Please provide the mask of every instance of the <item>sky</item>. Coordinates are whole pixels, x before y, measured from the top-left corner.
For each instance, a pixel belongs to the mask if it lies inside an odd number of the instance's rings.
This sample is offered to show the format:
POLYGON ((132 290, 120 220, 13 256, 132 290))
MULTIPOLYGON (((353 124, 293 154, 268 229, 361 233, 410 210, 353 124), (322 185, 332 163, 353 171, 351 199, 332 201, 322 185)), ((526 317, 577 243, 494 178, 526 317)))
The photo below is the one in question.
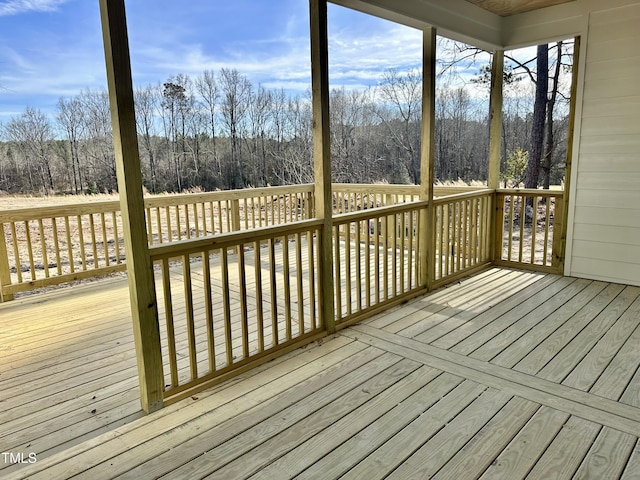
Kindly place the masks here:
MULTIPOLYGON (((160 83, 180 73, 195 77, 207 69, 217 71, 222 67, 235 68, 254 83, 269 88, 283 88, 289 92, 305 92, 310 86, 308 4, 307 0, 191 0, 184 2, 161 0, 126 0, 133 79, 136 86, 160 83)), ((83 89, 106 90, 106 78, 98 0, 0 0, 0 123, 20 114, 29 106, 53 115, 58 98, 74 96, 83 89)), ((377 84, 385 70, 419 68, 421 61, 421 33, 417 30, 329 4, 330 72, 331 87, 362 88, 377 84)))

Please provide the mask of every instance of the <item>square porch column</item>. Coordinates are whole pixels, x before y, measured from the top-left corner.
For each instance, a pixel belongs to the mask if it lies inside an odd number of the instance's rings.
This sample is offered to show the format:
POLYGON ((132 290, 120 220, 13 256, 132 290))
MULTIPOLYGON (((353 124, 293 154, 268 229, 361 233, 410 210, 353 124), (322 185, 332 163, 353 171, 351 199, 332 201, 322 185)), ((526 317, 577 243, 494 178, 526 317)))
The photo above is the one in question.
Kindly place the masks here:
MULTIPOLYGON (((487 187, 494 190, 499 188, 502 138, 503 134, 503 83, 504 61, 504 50, 495 50, 492 57, 491 70, 490 99, 490 127, 489 150, 488 176, 487 187)), ((497 205, 498 196, 494 193, 492 200, 491 216, 490 257, 491 261, 500 260, 502 248, 501 242, 502 236, 502 224, 503 210, 502 205, 497 205)))
POLYGON ((435 280, 435 274, 436 252, 435 211, 433 203, 434 189, 435 128, 435 89, 436 67, 436 29, 432 27, 423 29, 423 60, 421 150, 420 183, 419 189, 421 199, 429 202, 426 210, 422 210, 420 216, 421 231, 419 232, 420 238, 420 282, 430 290, 435 280))
POLYGON ((153 269, 148 247, 141 173, 135 117, 133 91, 124 0, 100 0, 100 6, 113 133, 118 185, 122 216, 134 338, 136 351, 142 408, 148 413, 155 411, 163 407, 163 370, 153 269))
POLYGON ((327 16, 327 0, 309 0, 310 16, 312 93, 313 139, 313 150, 316 217, 324 220, 320 246, 320 257, 319 274, 320 280, 319 311, 321 319, 327 332, 331 333, 335 332, 334 284, 333 271, 333 231, 332 212, 333 208, 331 178, 330 126, 329 107, 329 94, 327 16))

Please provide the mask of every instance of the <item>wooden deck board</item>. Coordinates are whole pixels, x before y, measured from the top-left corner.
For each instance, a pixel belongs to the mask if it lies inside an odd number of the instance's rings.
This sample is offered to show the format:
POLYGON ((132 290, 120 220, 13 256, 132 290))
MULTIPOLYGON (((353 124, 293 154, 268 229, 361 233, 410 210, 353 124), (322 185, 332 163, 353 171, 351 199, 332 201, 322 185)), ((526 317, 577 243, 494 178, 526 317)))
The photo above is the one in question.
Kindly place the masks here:
MULTIPOLYGON (((0 462, 0 475, 4 478, 152 478, 402 478, 429 476, 440 479, 597 478, 636 478, 640 469, 640 354, 640 288, 495 268, 392 309, 313 346, 290 353, 220 385, 144 417, 137 401, 137 378, 127 309, 100 306, 126 303, 127 290, 121 279, 76 288, 61 296, 65 289, 0 305, 0 450, 38 453, 38 462, 30 466, 0 462), (41 318, 48 311, 57 321, 41 318), (96 305, 82 313, 82 305, 96 305)), ((248 294, 249 338, 256 342, 255 298, 248 294)), ((291 299, 298 302, 296 279, 291 276, 291 299)), ((239 323, 232 325, 232 338, 242 335, 239 323)), ((180 332, 177 342, 185 344, 187 335, 180 332)), ((296 306, 290 310, 295 327, 296 306)), ((202 291, 196 280, 193 291, 202 291)), ((198 339, 197 349, 207 345, 198 339)))

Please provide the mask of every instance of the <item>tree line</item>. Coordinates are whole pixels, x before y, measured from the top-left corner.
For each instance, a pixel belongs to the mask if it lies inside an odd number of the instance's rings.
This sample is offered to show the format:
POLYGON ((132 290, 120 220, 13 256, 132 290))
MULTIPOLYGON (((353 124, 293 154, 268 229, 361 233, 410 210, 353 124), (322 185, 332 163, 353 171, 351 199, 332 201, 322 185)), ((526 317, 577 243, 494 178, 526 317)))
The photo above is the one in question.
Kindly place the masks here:
MULTIPOLYGON (((237 70, 223 68, 216 72, 207 70, 194 77, 182 74, 171 77, 161 84, 138 87, 135 91, 136 118, 145 189, 152 193, 228 189, 313 182, 312 127, 310 93, 295 94, 254 84, 237 70)), ((0 190, 9 193, 91 193, 116 191, 117 187, 108 96, 107 91, 83 90, 74 97, 60 98, 54 115, 49 116, 30 106, 0 127, 0 190)), ((420 179, 421 73, 415 70, 404 72, 389 69, 377 86, 363 90, 332 89, 330 97, 332 168, 333 180, 337 182, 418 184, 420 179)), ((472 95, 466 87, 441 85, 436 95, 435 174, 439 181, 481 181, 487 178, 488 128, 488 101, 472 95)), ((503 148, 503 181, 518 183, 523 180, 532 126, 531 93, 505 98, 503 148)), ((563 148, 556 148, 550 161, 550 183, 559 183, 563 174, 563 148)), ((560 145, 566 129, 566 121, 554 122, 555 142, 560 145)))

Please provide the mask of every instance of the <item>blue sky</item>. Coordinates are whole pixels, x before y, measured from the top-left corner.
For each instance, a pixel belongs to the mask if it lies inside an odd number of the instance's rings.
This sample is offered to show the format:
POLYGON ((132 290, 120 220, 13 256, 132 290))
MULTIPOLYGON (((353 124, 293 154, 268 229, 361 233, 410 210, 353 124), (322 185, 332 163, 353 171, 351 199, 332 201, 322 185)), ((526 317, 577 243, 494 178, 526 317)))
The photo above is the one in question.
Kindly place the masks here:
MULTIPOLYGON (((136 85, 156 84, 180 73, 196 76, 206 69, 236 68, 256 85, 302 92, 309 87, 308 0, 191 0, 187 2, 160 0, 127 0, 127 11, 134 81, 136 85)), ((76 95, 82 89, 106 89, 106 84, 98 0, 0 0, 0 122, 22 113, 28 105, 52 114, 59 97, 76 95)), ((330 60, 332 86, 359 88, 378 83, 384 70, 390 68, 419 68, 421 60, 421 35, 419 31, 336 6, 329 5, 330 60)))

